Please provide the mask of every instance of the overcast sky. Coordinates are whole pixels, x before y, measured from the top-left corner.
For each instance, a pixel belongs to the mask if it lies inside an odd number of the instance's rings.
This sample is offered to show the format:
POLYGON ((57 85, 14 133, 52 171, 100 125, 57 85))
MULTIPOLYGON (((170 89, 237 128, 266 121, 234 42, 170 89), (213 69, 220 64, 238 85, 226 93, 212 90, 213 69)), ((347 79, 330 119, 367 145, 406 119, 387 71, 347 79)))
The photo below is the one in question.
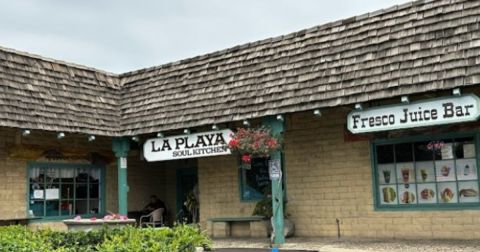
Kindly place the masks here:
POLYGON ((0 0, 0 45, 3 46, 89 66, 116 73, 124 72, 183 59, 253 41, 285 34, 314 26, 407 2, 403 0, 198 0, 152 0, 148 1, 94 0, 0 0))

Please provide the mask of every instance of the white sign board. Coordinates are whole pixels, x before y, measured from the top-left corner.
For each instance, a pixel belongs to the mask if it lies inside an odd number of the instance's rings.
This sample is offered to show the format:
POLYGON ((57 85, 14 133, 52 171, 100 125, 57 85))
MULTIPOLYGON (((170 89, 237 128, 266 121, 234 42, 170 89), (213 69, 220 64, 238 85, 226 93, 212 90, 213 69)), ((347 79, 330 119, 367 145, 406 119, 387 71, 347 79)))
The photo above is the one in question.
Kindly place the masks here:
POLYGON ((125 157, 121 157, 120 160, 120 168, 122 169, 126 169, 127 167, 127 158, 125 157))
POLYGON ((147 161, 157 161, 192 158, 232 154, 228 147, 228 143, 231 139, 231 135, 233 132, 229 129, 223 129, 225 130, 197 133, 193 134, 151 139, 147 140, 144 144, 144 156, 147 161))
POLYGON ((455 123, 472 121, 476 121, 480 115, 480 111, 479 107, 480 101, 478 97, 472 94, 467 94, 469 95, 445 97, 405 104, 369 108, 364 110, 353 111, 348 114, 347 119, 347 128, 353 133, 364 133, 391 130, 455 123))
POLYGON ((280 179, 281 177, 281 164, 279 159, 274 159, 269 161, 269 172, 270 178, 271 180, 280 179))

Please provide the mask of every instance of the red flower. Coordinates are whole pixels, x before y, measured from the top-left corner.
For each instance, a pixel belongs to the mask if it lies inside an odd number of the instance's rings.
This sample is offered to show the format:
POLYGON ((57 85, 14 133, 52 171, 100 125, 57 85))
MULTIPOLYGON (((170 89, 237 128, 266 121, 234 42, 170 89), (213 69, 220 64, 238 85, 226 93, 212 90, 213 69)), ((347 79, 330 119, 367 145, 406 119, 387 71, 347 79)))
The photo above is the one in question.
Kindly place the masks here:
POLYGON ((241 159, 243 159, 241 160, 245 163, 251 163, 251 156, 248 154, 244 154, 241 159))
POLYGON ((229 145, 230 148, 236 148, 238 145, 238 140, 234 139, 231 139, 228 145, 229 145))
POLYGON ((272 149, 277 147, 277 140, 275 139, 270 139, 267 141, 267 145, 271 148, 272 148, 272 149))

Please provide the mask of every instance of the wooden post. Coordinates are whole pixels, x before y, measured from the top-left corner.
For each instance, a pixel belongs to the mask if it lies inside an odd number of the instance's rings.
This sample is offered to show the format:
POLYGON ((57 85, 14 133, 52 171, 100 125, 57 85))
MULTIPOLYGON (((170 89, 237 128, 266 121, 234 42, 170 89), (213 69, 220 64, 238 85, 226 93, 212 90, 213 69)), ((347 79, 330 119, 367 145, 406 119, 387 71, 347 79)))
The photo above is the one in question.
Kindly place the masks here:
POLYGON ((112 149, 117 159, 118 181, 118 213, 122 215, 127 215, 128 211, 128 194, 129 188, 127 182, 127 158, 130 147, 130 141, 126 138, 114 138, 112 144, 112 149))
MULTIPOLYGON (((272 207, 273 219, 272 223, 274 230, 274 238, 273 243, 279 245, 285 243, 284 230, 283 195, 284 196, 283 190, 282 177, 276 179, 272 179, 271 183, 272 189, 272 207)), ((284 129, 284 120, 278 120, 274 117, 266 117, 263 121, 264 125, 271 127, 272 133, 275 134, 279 134, 283 133, 284 129)), ((283 155, 281 151, 277 151, 272 153, 270 159, 278 162, 280 170, 282 165, 283 165, 282 158, 283 155)))

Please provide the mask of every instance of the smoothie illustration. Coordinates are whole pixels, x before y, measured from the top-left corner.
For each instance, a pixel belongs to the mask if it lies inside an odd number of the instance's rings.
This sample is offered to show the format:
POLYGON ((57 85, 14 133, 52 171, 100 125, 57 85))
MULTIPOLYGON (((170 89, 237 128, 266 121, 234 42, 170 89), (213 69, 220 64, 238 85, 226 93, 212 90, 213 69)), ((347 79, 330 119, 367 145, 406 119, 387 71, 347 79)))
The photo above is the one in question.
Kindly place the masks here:
POLYGON ((391 173, 390 170, 383 170, 383 174, 385 183, 388 183, 386 184, 390 183, 390 177, 391 173))
POLYGON ((420 171, 422 180, 424 183, 427 179, 428 175, 428 173, 426 169, 422 169, 420 171))
POLYGON ((405 184, 405 188, 407 188, 410 186, 408 185, 410 174, 410 169, 406 168, 402 168, 401 170, 403 183, 405 184))

